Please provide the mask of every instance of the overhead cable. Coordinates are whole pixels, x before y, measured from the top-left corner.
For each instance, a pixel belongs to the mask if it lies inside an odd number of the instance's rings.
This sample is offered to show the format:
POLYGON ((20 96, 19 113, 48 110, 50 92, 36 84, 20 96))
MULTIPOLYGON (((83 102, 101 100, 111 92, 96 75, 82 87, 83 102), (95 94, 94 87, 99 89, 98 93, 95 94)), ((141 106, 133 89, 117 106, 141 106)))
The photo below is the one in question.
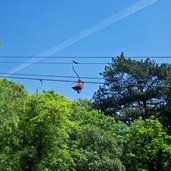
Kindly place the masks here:
MULTIPOLYGON (((43 78, 39 78, 27 77, 11 76, 1 76, 0 74, 0 78, 4 78, 19 79, 29 80, 46 81, 60 82, 64 82, 73 83, 78 81, 75 80, 61 80, 57 79, 43 78)), ((105 84, 109 85, 107 83, 103 82, 86 81, 83 81, 84 83, 93 84, 98 84, 107 85, 105 84)), ((148 87, 156 87, 171 88, 171 86, 161 85, 148 85, 148 87)), ((142 87, 142 85, 140 84, 136 84, 128 83, 128 85, 121 88, 127 88, 127 86, 133 86, 142 87)))
MULTIPOLYGON (((40 65, 38 64, 43 65, 72 65, 72 63, 70 62, 16 62, 14 61, 10 62, 7 61, 3 62, 5 61, 0 61, 0 64, 35 64, 33 65, 37 64, 40 65)), ((80 62, 77 64, 82 65, 107 65, 111 63, 106 63, 100 62, 102 63, 98 62, 82 62, 82 63, 80 62)), ((163 64, 170 65, 170 63, 157 63, 159 62, 155 63, 160 65, 163 64)))
MULTIPOLYGON (((23 56, 15 55, 1 55, 0 58, 7 58, 5 59, 10 58, 10 59, 13 58, 30 59, 31 58, 42 58, 46 59, 47 58, 62 59, 101 59, 99 58, 103 59, 116 58, 119 56, 36 56, 32 55, 28 56, 22 55, 23 56)), ((125 56, 125 58, 139 58, 137 59, 146 58, 154 58, 152 59, 160 58, 164 59, 167 58, 171 58, 171 56, 125 56)))
MULTIPOLYGON (((78 81, 72 80, 62 80, 54 79, 44 78, 40 78, 26 77, 22 77, 8 76, 0 76, 0 78, 7 78, 18 79, 33 80, 37 80, 41 81, 39 80, 47 81, 62 82, 68 82, 73 83, 78 81)), ((98 82, 88 81, 84 81, 84 83, 95 84, 105 84, 102 82, 98 82)))
MULTIPOLYGON (((20 76, 24 76, 39 77, 45 77, 60 78, 71 78, 75 79, 79 77, 73 76, 69 76, 55 75, 49 75, 35 74, 24 74, 10 73, 6 73, 2 72, 4 73, 0 73, 0 75, 9 75, 20 76)), ((102 80, 104 78, 96 77, 89 77, 81 76, 82 79, 93 79, 98 80, 98 79, 102 80)))
MULTIPOLYGON (((26 78, 29 77, 39 77, 44 78, 42 77, 49 78, 47 77, 52 78, 67 78, 76 79, 79 77, 74 76, 58 75, 48 75, 44 74, 46 75, 42 74, 30 74, 22 73, 24 74, 18 73, 14 73, 0 72, 0 78, 1 76, 1 75, 5 77, 8 76, 25 76, 26 78)), ((100 80, 113 81, 117 81, 117 78, 103 79, 105 78, 99 77, 95 77, 81 76, 81 79, 87 79, 100 80)), ((140 82, 145 83, 148 81, 144 79, 145 80, 141 79, 139 79, 135 81, 142 81, 140 82)), ((171 83, 171 81, 167 80, 161 80, 166 83, 171 83)), ((156 82, 158 81, 157 79, 156 82)), ((161 81, 160 79, 159 81, 161 81)), ((128 84, 130 84, 129 82, 128 84)))
MULTIPOLYGON (((36 64, 51 65, 72 65, 72 63, 70 62, 33 62, 35 63, 31 62, 14 62, 16 61, 8 62, 0 61, 1 64, 36 64)), ((102 64, 106 65, 109 63, 91 63, 87 62, 89 63, 85 62, 83 63, 77 63, 80 65, 104 65, 102 64)))

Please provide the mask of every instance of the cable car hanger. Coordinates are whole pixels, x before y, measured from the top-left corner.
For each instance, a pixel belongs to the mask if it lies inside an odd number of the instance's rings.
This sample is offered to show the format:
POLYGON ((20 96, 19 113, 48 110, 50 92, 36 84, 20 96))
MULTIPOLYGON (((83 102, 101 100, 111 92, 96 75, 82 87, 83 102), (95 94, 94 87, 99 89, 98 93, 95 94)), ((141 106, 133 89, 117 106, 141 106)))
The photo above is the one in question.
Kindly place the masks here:
POLYGON ((84 81, 81 81, 79 74, 75 71, 74 64, 79 64, 79 63, 73 60, 72 64, 72 68, 74 72, 77 76, 78 78, 77 85, 73 86, 72 89, 73 89, 78 93, 80 93, 83 88, 84 83, 82 82, 84 81))
POLYGON ((79 63, 73 60, 72 64, 72 68, 74 72, 80 80, 80 77, 77 72, 76 72, 74 68, 74 64, 79 64, 79 63))
POLYGON ((36 90, 37 93, 39 93, 39 90, 43 90, 43 81, 44 80, 40 79, 40 88, 39 86, 36 90))

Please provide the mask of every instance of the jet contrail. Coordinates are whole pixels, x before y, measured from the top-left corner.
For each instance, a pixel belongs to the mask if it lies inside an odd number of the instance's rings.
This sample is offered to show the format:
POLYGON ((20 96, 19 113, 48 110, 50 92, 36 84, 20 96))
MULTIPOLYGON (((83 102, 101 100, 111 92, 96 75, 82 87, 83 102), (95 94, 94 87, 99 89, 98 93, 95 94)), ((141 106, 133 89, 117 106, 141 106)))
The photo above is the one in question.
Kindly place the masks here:
POLYGON ((22 64, 8 72, 11 73, 15 73, 41 60, 45 57, 46 57, 50 56, 75 43, 91 35, 92 34, 97 32, 115 23, 140 10, 158 1, 159 0, 141 0, 140 2, 136 3, 129 7, 107 18, 95 25, 78 33, 62 43, 56 46, 51 48, 44 52, 36 56, 43 56, 40 58, 32 58, 26 62, 31 62, 28 64, 22 64))

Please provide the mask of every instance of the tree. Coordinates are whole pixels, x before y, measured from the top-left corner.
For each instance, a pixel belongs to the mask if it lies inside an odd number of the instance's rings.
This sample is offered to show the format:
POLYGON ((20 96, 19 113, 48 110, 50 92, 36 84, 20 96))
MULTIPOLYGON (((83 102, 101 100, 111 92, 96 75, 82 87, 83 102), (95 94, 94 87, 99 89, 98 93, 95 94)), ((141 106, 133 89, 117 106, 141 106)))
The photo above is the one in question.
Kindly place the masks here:
POLYGON ((20 128, 21 121, 23 117, 25 110, 25 105, 28 94, 27 93, 23 86, 23 85, 14 83, 5 79, 0 79, 0 141, 0 170, 4 171, 9 170, 20 170, 20 165, 21 151, 22 151, 20 142, 21 144, 22 138, 21 140, 22 131, 20 128))
POLYGON ((115 121, 115 119, 111 117, 107 117, 101 112, 92 108, 92 105, 85 100, 77 102, 72 102, 68 99, 52 91, 33 94, 28 94, 22 85, 14 83, 10 81, 2 79, 0 82, 0 126, 0 170, 5 171, 7 170, 12 171, 44 170, 45 171, 55 170, 64 171, 70 171, 79 170, 84 171, 99 170, 106 171, 111 170, 122 171, 126 170, 121 161, 123 134, 125 125, 115 121))
POLYGON ((105 116, 99 111, 94 109, 84 102, 73 103, 67 99, 53 92, 48 92, 46 93, 41 93, 30 96, 30 100, 28 100, 28 104, 25 121, 24 120, 25 125, 23 129, 25 133, 22 138, 25 143, 23 143, 23 154, 20 160, 23 170, 61 170, 59 171, 75 170, 88 171, 100 169, 106 171, 111 170, 124 171, 124 167, 120 159, 122 146, 118 143, 122 141, 119 137, 119 132, 122 136, 121 124, 117 124, 113 118, 109 118, 105 116), (117 128, 114 132, 114 128, 117 128))
POLYGON ((170 75, 171 71, 171 67, 165 64, 159 65, 149 59, 138 61, 130 59, 126 59, 122 52, 121 56, 112 59, 112 63, 105 67, 104 72, 100 74, 105 78, 105 84, 99 88, 98 92, 95 92, 93 98, 95 107, 104 111, 106 115, 113 115, 118 118, 125 122, 129 123, 139 118, 144 119, 148 118, 155 113, 157 118, 161 112, 161 107, 165 106, 167 102, 167 97, 169 89, 165 86, 170 86, 170 82, 168 82, 170 75))
POLYGON ((101 112, 94 109, 85 102, 87 101, 78 101, 79 106, 76 105, 74 108, 74 112, 72 116, 73 119, 78 121, 80 126, 80 130, 74 135, 76 141, 73 141, 74 144, 73 147, 77 146, 78 154, 75 158, 76 162, 76 170, 87 171, 94 171, 98 170, 105 171, 124 171, 125 168, 120 159, 122 154, 122 145, 124 134, 126 128, 125 124, 118 122, 118 123, 111 117, 107 117, 101 112))
POLYGON ((70 116, 72 112, 72 102, 62 96, 52 92, 48 92, 46 93, 40 93, 31 95, 28 101, 26 115, 23 121, 23 138, 22 136, 23 142, 23 147, 22 156, 20 162, 21 162, 22 170, 58 170, 62 171, 69 170, 73 170, 74 166, 75 166, 74 161, 72 157, 72 151, 70 151, 69 144, 70 140, 70 136, 72 129, 76 129, 77 124, 71 121, 70 120, 70 116))
POLYGON ((157 120, 151 119, 147 119, 145 120, 138 120, 133 123, 130 128, 128 128, 124 142, 123 160, 126 167, 128 171, 170 171, 171 165, 170 161, 171 159, 171 136, 168 136, 166 132, 159 121, 157 120))

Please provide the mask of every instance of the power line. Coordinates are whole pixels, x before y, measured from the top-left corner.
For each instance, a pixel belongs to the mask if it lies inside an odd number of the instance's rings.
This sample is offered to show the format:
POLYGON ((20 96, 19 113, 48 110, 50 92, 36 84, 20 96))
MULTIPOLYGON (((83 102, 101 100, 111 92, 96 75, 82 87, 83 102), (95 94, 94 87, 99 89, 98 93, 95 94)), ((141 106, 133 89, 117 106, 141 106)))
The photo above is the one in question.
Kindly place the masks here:
MULTIPOLYGON (((6 62, 1 61, 3 62, 0 62, 0 64, 32 64, 36 65, 34 64, 43 65, 72 65, 72 63, 70 62, 16 62, 14 61, 10 62, 4 61, 6 62)), ((84 63, 80 62, 82 63, 77 63, 77 65, 107 65, 111 63, 105 63, 101 62, 103 63, 91 62, 82 62, 84 63)), ((161 64, 165 64, 170 65, 170 63, 157 63, 159 62, 155 63, 160 65, 161 64)))
MULTIPOLYGON (((77 81, 71 80, 61 80, 57 79, 41 78, 25 77, 21 77, 17 76, 19 77, 13 76, 2 76, 0 75, 1 78, 7 78, 18 79, 31 80, 42 81, 46 81, 61 82, 76 83, 77 83, 77 81)), ((104 82, 99 82, 87 81, 83 81, 84 83, 93 84, 99 84, 106 85, 106 83, 104 82)), ((171 86, 169 86, 161 85, 163 86, 159 85, 148 85, 148 87, 154 87, 167 88, 171 88, 171 86)), ((142 87, 142 85, 140 84, 136 84, 128 83, 126 87, 125 85, 125 87, 121 87, 123 88, 127 88, 127 86, 132 86, 137 86, 142 87)))
MULTIPOLYGON (((13 61, 9 62, 2 62, 4 61, 0 62, 2 64, 36 64, 51 65, 72 65, 72 63, 70 62, 17 62, 13 61)), ((90 62, 86 63, 85 62, 83 63, 77 63, 80 65, 104 65, 102 64, 106 65, 109 63, 88 63, 90 62)))
POLYGON ((109 56, 106 57, 102 56, 78 56, 80 57, 72 56, 48 56, 50 57, 44 56, 0 56, 0 58, 11 58, 9 59, 13 58, 17 58, 26 59, 36 58, 37 59, 42 58, 46 59, 47 58, 62 59, 91 59, 92 57, 92 59, 96 58, 100 58, 104 59, 109 58, 113 58, 109 56))
MULTIPOLYGON (((8 76, 0 76, 2 78, 7 78, 18 79, 33 80, 37 80, 41 81, 39 80, 47 81, 62 82, 66 82, 73 83, 78 81, 70 80, 62 80, 54 79, 44 78, 40 78, 26 77, 22 77, 8 76)), ((84 83, 95 84, 105 84, 102 82, 96 82, 88 81, 84 81, 84 83)))
MULTIPOLYGON (((0 78, 2 74, 4 76, 2 77, 15 76, 25 76, 26 78, 29 77, 40 77, 38 78, 39 80, 44 77, 57 78, 67 78, 78 79, 78 77, 74 76, 68 76, 64 75, 66 76, 60 75, 52 75, 36 74, 24 74, 26 73, 22 74, 12 73, 8 73, 0 72, 0 78)), ((87 79, 100 80, 113 81, 117 81, 117 79, 116 78, 106 79, 105 79, 101 77, 95 77, 81 76, 81 79, 87 79)), ((135 81, 141 81, 142 83, 146 83, 147 81, 148 80, 139 79, 135 81)), ((167 80, 161 80, 166 83, 171 83, 171 81, 167 80)), ((130 85, 130 84, 132 85, 136 85, 132 83, 127 83, 130 85)), ((156 82, 158 81, 157 79, 156 82)), ((159 81, 161 81, 160 79, 159 81)))
MULTIPOLYGON (((60 78, 71 78, 76 79, 79 77, 73 76, 65 76, 59 75, 61 76, 57 75, 49 75, 35 74, 24 74, 10 73, 0 73, 0 75, 9 75, 20 76, 24 76, 39 77, 45 77, 60 78)), ((97 77, 86 77, 84 76, 80 78, 85 79, 90 79, 99 80, 97 79, 102 80, 103 80, 103 78, 97 77)))
MULTIPOLYGON (((9 59, 14 58, 28 59, 35 58, 37 59, 42 58, 44 59, 49 58, 53 58, 57 59, 55 58, 62 59, 101 59, 99 58, 106 59, 113 58, 117 58, 117 56, 36 56, 32 55, 28 56, 22 55, 24 56, 14 56, 10 55, 6 56, 7 55, 1 55, 0 58, 11 58, 9 59)), ((125 56, 125 58, 139 58, 137 59, 146 58, 154 58, 152 59, 159 58, 163 58, 161 59, 165 58, 163 59, 167 58, 171 58, 171 56, 125 56)))

